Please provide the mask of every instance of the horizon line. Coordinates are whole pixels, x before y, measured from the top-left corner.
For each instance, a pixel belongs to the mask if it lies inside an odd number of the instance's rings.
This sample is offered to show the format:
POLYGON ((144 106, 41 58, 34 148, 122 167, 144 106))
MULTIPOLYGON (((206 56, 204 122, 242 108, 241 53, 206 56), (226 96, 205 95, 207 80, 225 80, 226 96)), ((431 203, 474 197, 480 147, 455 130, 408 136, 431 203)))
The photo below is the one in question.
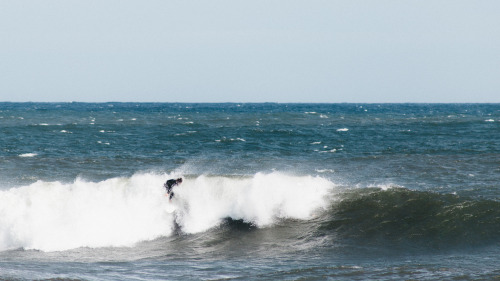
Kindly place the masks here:
POLYGON ((5 103, 20 104, 24 103, 57 104, 70 104, 74 103, 91 104, 149 104, 500 104, 500 100, 499 102, 268 102, 237 102, 233 101, 225 102, 193 102, 177 101, 173 102, 169 101, 162 102, 154 101, 87 101, 0 101, 0 104, 5 103))

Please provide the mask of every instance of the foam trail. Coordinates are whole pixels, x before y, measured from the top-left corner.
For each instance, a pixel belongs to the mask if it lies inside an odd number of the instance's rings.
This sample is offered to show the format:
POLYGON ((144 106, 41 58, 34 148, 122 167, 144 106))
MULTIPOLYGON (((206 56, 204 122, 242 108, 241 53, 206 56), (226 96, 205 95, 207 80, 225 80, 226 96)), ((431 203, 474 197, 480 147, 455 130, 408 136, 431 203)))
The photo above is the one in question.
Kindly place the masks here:
POLYGON ((327 196, 334 184, 322 178, 307 176, 301 177, 286 175, 279 173, 263 174, 259 173, 251 177, 239 178, 201 176, 185 180, 183 184, 174 188, 175 196, 171 203, 164 195, 163 183, 167 179, 178 175, 137 174, 129 178, 115 178, 95 183, 78 180, 69 184, 39 181, 32 185, 0 191, 0 251, 14 248, 35 249, 45 251, 57 251, 83 247, 109 247, 132 246, 137 242, 151 240, 159 237, 172 235, 176 225, 180 226, 181 231, 189 234, 206 231, 213 227, 218 226, 224 218, 242 219, 259 227, 266 227, 283 218, 308 219, 315 215, 315 211, 327 207, 328 203, 327 196))

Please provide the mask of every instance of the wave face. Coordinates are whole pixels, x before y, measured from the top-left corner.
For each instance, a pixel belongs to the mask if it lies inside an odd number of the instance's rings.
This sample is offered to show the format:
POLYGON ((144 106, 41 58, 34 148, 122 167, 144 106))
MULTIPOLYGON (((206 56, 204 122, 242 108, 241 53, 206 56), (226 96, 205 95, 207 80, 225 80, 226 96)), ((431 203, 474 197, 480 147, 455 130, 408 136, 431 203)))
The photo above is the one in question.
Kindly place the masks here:
POLYGON ((335 233, 339 239, 351 240, 358 244, 373 246, 380 245, 391 247, 398 246, 414 248, 422 247, 438 249, 445 247, 462 247, 483 245, 500 241, 500 202, 492 200, 481 200, 466 198, 451 194, 439 194, 434 192, 414 191, 403 188, 390 188, 385 190, 376 188, 366 188, 345 192, 340 195, 339 201, 333 204, 331 209, 319 228, 320 233, 326 234, 335 233))
POLYGON ((178 231, 189 234, 203 232, 220 225, 227 218, 243 221, 257 227, 269 227, 281 219, 293 219, 306 220, 316 216, 318 210, 323 210, 329 206, 328 196, 334 185, 329 181, 319 177, 304 176, 300 177, 276 173, 264 174, 259 173, 249 177, 218 177, 201 176, 186 179, 181 186, 175 187, 175 197, 170 203, 163 187, 164 180, 177 175, 137 174, 128 178, 114 178, 98 182, 89 182, 78 179, 72 183, 50 182, 39 181, 30 185, 0 191, 0 251, 19 248, 47 251, 59 251, 82 247, 111 247, 132 246, 139 242, 172 235, 178 231))

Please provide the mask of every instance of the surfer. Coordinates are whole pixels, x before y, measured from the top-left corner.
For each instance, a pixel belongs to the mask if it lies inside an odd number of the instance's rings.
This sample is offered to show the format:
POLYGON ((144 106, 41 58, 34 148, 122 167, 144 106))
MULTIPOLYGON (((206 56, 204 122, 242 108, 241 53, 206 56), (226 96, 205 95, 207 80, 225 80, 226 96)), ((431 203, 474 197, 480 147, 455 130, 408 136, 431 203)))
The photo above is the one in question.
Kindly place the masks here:
POLYGON ((167 180, 164 185, 165 189, 166 187, 167 195, 169 195, 169 199, 171 200, 174 195, 174 193, 172 190, 173 187, 182 183, 182 178, 177 178, 179 179, 173 179, 167 180))

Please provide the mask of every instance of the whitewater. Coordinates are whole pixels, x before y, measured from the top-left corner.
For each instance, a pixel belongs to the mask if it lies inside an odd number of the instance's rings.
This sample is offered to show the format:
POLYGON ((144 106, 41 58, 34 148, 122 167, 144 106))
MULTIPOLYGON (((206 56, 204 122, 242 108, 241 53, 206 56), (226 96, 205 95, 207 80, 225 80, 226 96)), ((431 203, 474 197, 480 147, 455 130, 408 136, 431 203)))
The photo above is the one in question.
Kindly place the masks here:
POLYGON ((90 182, 78 179, 71 183, 37 181, 31 185, 0 191, 0 251, 21 248, 27 250, 60 251, 83 247, 131 247, 139 242, 151 240, 164 236, 171 236, 176 230, 188 234, 203 232, 220 225, 225 218, 244 221, 259 227, 270 227, 279 219, 311 219, 315 214, 328 206, 328 194, 334 188, 332 183, 320 177, 302 177, 290 176, 278 173, 264 174, 260 173, 248 178, 239 178, 202 176, 186 179, 181 186, 175 187, 175 197, 169 201, 162 184, 169 178, 175 178, 180 175, 170 175, 138 174, 128 178, 114 178, 98 182, 90 182))

